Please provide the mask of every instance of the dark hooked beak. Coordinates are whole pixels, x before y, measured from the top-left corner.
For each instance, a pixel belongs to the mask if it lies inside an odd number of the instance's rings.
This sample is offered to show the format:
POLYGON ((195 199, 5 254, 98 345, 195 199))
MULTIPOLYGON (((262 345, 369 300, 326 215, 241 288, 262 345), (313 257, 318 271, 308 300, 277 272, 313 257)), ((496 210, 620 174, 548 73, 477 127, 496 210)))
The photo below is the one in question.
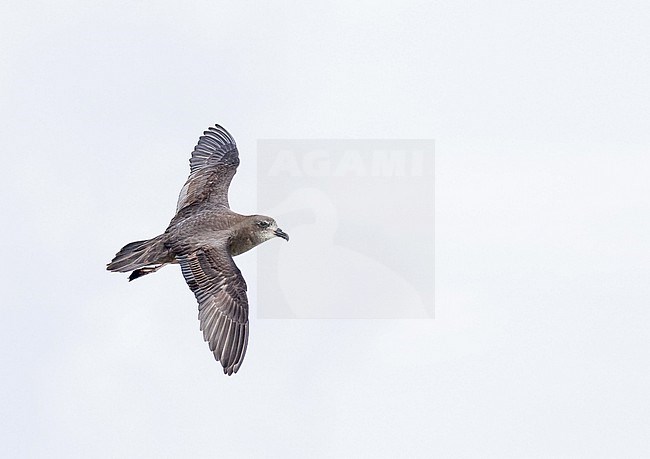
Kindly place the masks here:
POLYGON ((278 229, 275 230, 274 233, 277 237, 280 237, 286 240, 287 241, 289 241, 289 235, 278 228, 278 229))

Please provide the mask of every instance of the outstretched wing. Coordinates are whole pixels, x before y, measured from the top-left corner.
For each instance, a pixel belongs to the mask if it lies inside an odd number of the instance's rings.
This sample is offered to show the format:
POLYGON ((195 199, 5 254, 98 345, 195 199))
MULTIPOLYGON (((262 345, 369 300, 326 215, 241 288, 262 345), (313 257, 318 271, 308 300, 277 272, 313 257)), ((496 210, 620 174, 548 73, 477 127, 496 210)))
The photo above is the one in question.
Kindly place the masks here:
POLYGON ((246 352, 248 337, 248 304, 246 292, 247 287, 225 244, 220 248, 200 249, 186 255, 177 256, 186 281, 198 300, 200 327, 203 332, 204 340, 208 342, 216 360, 221 362, 225 374, 236 373, 240 367, 246 352))
POLYGON ((217 206, 229 207, 228 198, 228 188, 239 164, 239 154, 234 139, 223 127, 216 125, 204 132, 194 150, 190 160, 190 175, 180 193, 177 205, 177 212, 186 207, 193 204, 208 201, 217 206))

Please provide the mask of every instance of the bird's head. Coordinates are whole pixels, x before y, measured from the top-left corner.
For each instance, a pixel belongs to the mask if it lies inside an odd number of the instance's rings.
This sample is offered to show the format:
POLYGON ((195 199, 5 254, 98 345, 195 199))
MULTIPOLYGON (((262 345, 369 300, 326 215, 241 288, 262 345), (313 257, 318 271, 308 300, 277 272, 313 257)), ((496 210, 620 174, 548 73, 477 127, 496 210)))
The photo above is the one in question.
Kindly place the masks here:
POLYGON ((265 241, 273 238, 274 237, 279 237, 289 241, 289 235, 280 229, 274 219, 270 217, 261 215, 256 215, 252 217, 252 224, 255 232, 261 241, 265 241))

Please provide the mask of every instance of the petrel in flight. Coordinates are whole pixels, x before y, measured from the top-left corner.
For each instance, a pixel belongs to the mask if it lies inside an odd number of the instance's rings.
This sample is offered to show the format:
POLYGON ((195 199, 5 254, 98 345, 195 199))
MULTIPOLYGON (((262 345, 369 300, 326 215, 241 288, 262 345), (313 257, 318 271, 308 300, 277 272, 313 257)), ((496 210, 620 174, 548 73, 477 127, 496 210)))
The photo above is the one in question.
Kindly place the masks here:
POLYGON ((200 328, 216 360, 221 362, 225 374, 231 375, 239 370, 246 352, 249 331, 247 289, 246 283, 233 258, 274 237, 289 240, 289 236, 279 228, 273 218, 261 215, 244 216, 230 210, 228 199, 228 188, 239 164, 239 155, 234 139, 223 127, 216 125, 203 133, 194 149, 190 161, 190 175, 180 193, 175 215, 164 233, 149 240, 133 242, 124 246, 107 266, 108 271, 130 272, 129 281, 154 272, 168 264, 179 262, 183 276, 198 301, 200 328))

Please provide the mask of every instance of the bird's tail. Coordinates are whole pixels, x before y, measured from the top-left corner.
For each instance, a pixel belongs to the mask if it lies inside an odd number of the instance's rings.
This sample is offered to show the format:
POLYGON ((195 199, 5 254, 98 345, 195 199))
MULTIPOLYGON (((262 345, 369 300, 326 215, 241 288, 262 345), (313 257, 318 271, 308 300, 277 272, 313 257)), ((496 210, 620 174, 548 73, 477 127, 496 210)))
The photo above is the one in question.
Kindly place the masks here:
POLYGON ((164 238, 162 234, 152 239, 133 242, 128 244, 121 249, 107 266, 107 271, 124 272, 134 271, 128 280, 131 280, 157 270, 160 266, 149 268, 149 266, 162 265, 171 261, 169 252, 164 243, 164 238))

